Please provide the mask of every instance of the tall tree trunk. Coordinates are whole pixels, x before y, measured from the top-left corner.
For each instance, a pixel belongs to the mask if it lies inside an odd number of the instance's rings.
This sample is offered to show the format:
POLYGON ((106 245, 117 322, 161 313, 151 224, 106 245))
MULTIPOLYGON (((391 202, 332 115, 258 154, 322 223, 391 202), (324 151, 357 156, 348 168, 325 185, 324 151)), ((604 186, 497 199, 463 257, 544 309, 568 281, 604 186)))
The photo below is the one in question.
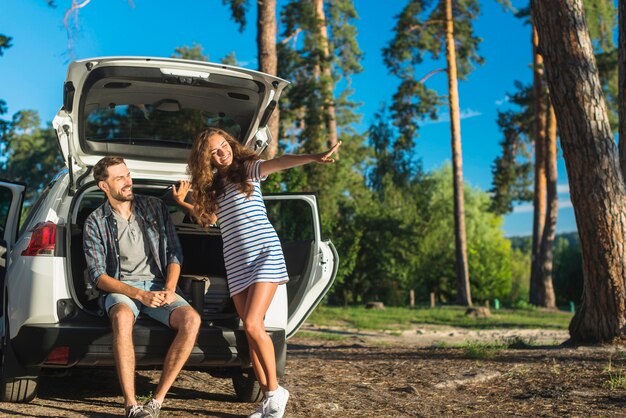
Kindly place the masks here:
POLYGON ((618 27, 618 92, 619 136, 619 156, 622 175, 626 181, 626 0, 618 0, 618 7, 619 22, 618 27))
POLYGON ((539 34, 539 46, 545 61, 546 77, 554 106, 569 180, 571 196, 581 242, 584 280, 582 302, 569 326, 572 342, 603 342, 626 336, 626 299, 624 291, 624 282, 626 278, 626 254, 624 250, 624 238, 626 234, 626 191, 622 179, 616 146, 613 138, 588 29, 585 20, 582 0, 533 0, 532 4, 539 34))
POLYGON ((321 48, 323 55, 321 58, 321 73, 326 80, 324 84, 327 90, 325 95, 328 101, 325 104, 326 127, 328 138, 328 145, 333 147, 338 141, 338 137, 336 115, 336 110, 334 100, 334 84, 332 76, 330 51, 329 44, 329 39, 324 10, 324 0, 314 0, 316 16, 319 23, 321 42, 321 48))
MULTIPOLYGON (((257 45, 258 51, 259 71, 273 75, 277 75, 277 61, 276 38, 277 31, 276 14, 276 0, 257 0, 258 17, 257 20, 257 45)), ((279 135, 279 108, 277 104, 268 122, 269 129, 272 136, 272 140, 269 144, 265 152, 267 160, 272 158, 277 154, 279 135)))
POLYGON ((553 267, 553 245, 555 236, 558 213, 557 172, 557 125, 553 107, 548 99, 548 105, 546 157, 547 197, 547 206, 543 234, 541 241, 540 255, 539 259, 542 261, 540 279, 540 296, 538 305, 548 308, 556 308, 555 296, 552 277, 553 267))
POLYGON ((451 123, 451 137, 453 168, 455 235, 457 286, 457 303, 468 306, 472 306, 468 267, 464 204, 464 196, 460 118, 456 57, 452 8, 452 0, 445 0, 446 26, 446 56, 448 67, 449 102, 451 123))
POLYGON ((543 281, 542 270, 543 263, 541 249, 546 211, 546 97, 543 86, 543 57, 537 52, 538 40, 538 34, 534 24, 532 33, 533 67, 533 88, 535 105, 534 148, 535 154, 534 177, 533 212, 533 225, 530 284, 530 304, 541 305, 541 285, 543 281))

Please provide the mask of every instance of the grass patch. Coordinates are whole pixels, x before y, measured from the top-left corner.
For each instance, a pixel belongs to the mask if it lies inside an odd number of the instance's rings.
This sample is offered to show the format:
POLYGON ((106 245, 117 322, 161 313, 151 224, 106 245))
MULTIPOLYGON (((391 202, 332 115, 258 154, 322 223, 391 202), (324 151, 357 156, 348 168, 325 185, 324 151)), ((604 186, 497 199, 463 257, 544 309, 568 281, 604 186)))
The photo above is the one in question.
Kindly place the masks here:
POLYGON ((609 378, 606 383, 610 390, 622 389, 626 389, 626 373, 624 373, 622 369, 620 369, 614 372, 609 371, 609 378))
POLYGON ((144 404, 151 400, 153 396, 152 391, 149 391, 147 395, 143 396, 139 395, 136 396, 137 401, 139 405, 144 404))
POLYGON ((471 341, 464 344, 460 345, 460 348, 464 349, 466 356, 473 359, 489 359, 494 357, 498 354, 503 350, 507 348, 503 343, 490 343, 471 341))
POLYGON ((300 331, 296 334, 298 338, 309 339, 321 340, 336 341, 342 341, 350 338, 350 337, 343 335, 325 332, 316 332, 304 331, 300 331))
POLYGON ((528 367, 524 366, 516 365, 505 373, 505 375, 509 380, 517 378, 524 377, 531 371, 528 367))
POLYGON ((403 330, 410 329, 412 325, 417 324, 444 325, 474 329, 519 328, 536 328, 566 330, 573 315, 572 313, 560 311, 544 311, 536 309, 509 309, 491 310, 492 316, 488 318, 476 318, 465 315, 466 308, 457 306, 450 306, 434 308, 414 308, 387 307, 384 311, 370 310, 360 307, 350 307, 346 308, 338 307, 319 306, 307 321, 318 326, 337 326, 358 329, 387 330, 403 330))
POLYGON ((529 348, 533 347, 537 345, 537 339, 534 337, 529 337, 525 338, 520 336, 514 336, 510 337, 501 338, 501 342, 506 348, 513 349, 522 349, 529 348))

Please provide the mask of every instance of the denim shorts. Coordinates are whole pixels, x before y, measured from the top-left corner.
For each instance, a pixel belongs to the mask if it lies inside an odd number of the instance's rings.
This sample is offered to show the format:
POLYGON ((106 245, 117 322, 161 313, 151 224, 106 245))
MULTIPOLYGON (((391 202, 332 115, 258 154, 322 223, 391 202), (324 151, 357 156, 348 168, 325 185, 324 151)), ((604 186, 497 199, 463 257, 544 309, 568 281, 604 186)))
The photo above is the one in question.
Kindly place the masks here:
MULTIPOLYGON (((140 301, 131 298, 125 295, 117 293, 112 293, 106 294, 104 301, 105 310, 108 314, 111 308, 116 304, 123 303, 129 307, 134 312, 135 321, 140 313, 143 313, 169 327, 170 327, 169 319, 172 312, 177 308, 185 306, 190 306, 188 302, 178 293, 181 292, 177 289, 176 297, 175 301, 167 305, 154 308, 143 305, 140 301)), ((122 283, 147 291, 160 291, 164 289, 164 283, 149 281, 122 281, 122 283)))

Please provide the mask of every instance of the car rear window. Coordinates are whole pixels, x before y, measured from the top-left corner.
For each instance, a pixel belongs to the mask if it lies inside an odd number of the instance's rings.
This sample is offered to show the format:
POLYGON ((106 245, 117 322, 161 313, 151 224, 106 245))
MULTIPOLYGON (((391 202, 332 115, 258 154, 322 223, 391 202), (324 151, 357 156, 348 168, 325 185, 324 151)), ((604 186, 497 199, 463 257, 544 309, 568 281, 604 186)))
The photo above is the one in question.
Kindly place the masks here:
POLYGON ((131 145, 165 145, 174 147, 191 148, 191 140, 196 137, 198 133, 209 127, 218 127, 228 132, 236 138, 241 136, 241 126, 230 117, 205 111, 200 109, 184 108, 175 100, 171 100, 158 104, 117 104, 111 103, 107 108, 96 108, 86 113, 85 134, 87 140, 99 142, 124 143, 131 145))
POLYGON ((242 142, 248 139, 259 114, 263 98, 264 87, 255 81, 238 77, 212 73, 206 78, 187 77, 165 74, 158 68, 124 67, 105 67, 93 69, 80 89, 79 112, 80 121, 79 134, 82 150, 89 154, 104 155, 118 155, 128 158, 135 158, 159 162, 185 162, 190 148, 198 134, 209 127, 217 127, 225 130, 242 142))

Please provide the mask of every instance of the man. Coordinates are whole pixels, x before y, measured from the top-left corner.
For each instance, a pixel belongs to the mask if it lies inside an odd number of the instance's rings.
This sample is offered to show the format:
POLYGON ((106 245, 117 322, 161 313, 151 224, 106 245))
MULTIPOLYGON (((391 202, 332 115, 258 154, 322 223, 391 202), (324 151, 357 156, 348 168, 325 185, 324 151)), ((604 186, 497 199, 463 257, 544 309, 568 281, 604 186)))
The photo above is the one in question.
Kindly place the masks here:
POLYGON ((158 417, 165 396, 192 351, 200 325, 200 316, 176 291, 182 257, 181 247, 165 204, 157 198, 133 194, 131 175, 123 159, 119 157, 105 157, 94 166, 93 174, 99 188, 105 193, 107 201, 92 213, 85 222, 83 245, 86 256, 90 280, 104 293, 104 307, 111 321, 113 337, 113 349, 118 376, 125 401, 125 417, 158 417), (176 335, 166 355, 160 380, 153 397, 145 406, 138 405, 135 396, 135 359, 133 339, 133 325, 140 311, 176 331, 176 335))

